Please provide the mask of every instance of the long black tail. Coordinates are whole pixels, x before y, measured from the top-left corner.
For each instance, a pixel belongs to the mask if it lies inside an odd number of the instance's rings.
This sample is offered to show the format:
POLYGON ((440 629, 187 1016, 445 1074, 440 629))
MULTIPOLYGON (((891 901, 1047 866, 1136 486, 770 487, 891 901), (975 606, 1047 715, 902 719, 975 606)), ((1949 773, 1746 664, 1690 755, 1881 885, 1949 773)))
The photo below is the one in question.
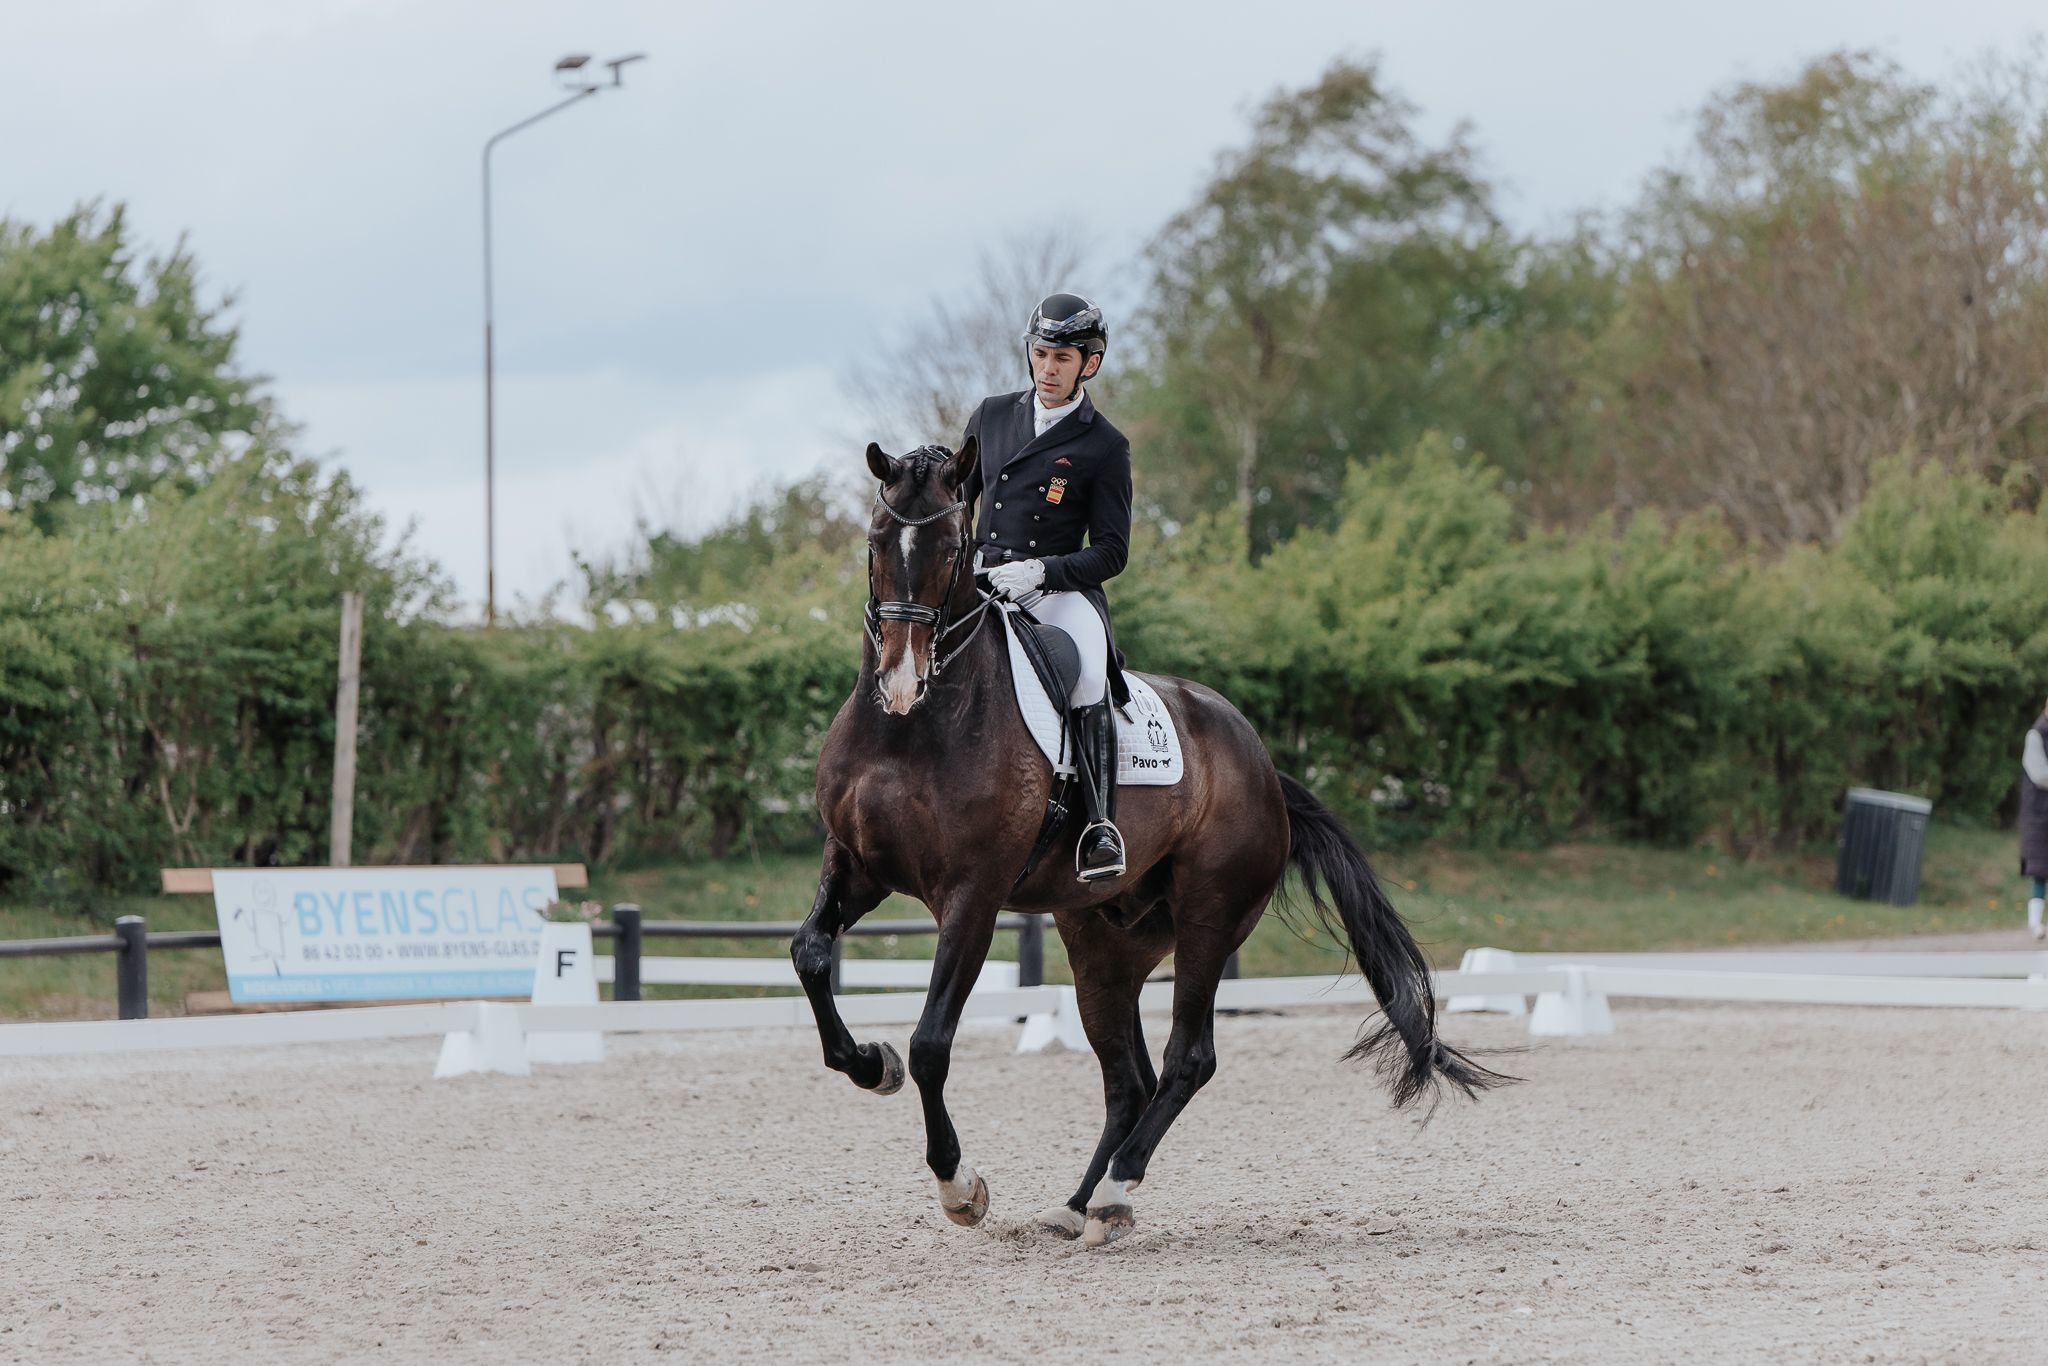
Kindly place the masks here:
POLYGON ((1380 1003, 1384 1015, 1377 1028, 1363 1034, 1345 1057, 1373 1060, 1397 1107, 1405 1106, 1447 1080, 1475 1099, 1478 1091, 1518 1080, 1484 1067, 1437 1037, 1435 1004, 1428 963, 1378 881, 1361 849, 1339 820, 1300 782, 1283 773, 1280 777, 1290 828, 1290 854, 1317 914, 1333 935, 1343 935, 1380 1003))

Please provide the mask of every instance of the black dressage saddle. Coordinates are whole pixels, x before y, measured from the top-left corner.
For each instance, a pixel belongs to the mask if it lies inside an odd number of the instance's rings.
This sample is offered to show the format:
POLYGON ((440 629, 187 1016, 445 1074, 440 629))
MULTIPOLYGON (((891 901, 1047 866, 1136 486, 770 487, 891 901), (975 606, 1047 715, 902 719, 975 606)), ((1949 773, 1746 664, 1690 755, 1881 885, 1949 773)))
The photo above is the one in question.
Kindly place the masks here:
POLYGON ((1010 614, 1009 621, 1034 669, 1063 721, 1070 711, 1068 699, 1080 676, 1080 653, 1071 636, 1061 628, 1037 621, 1021 610, 1010 614))

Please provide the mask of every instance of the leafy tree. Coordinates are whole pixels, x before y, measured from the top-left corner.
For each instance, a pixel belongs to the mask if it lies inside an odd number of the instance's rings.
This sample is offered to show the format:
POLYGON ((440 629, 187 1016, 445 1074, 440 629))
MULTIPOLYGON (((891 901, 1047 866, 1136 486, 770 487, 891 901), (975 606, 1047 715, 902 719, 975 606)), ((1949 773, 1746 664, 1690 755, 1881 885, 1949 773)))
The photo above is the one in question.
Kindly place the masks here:
POLYGON ((236 330, 201 299, 196 263, 182 245, 161 259, 136 260, 123 211, 82 207, 41 234, 28 225, 0 219, 0 509, 12 509, 44 530, 56 525, 67 505, 132 499, 159 487, 195 488, 235 452, 267 446, 278 433, 267 402, 235 365, 236 330))
POLYGON ((1429 389, 1452 336, 1495 310, 1507 276, 1489 196, 1461 130, 1441 146, 1427 146, 1411 128, 1416 110, 1385 87, 1375 65, 1340 61, 1304 90, 1277 93, 1256 112, 1248 145, 1225 154, 1194 202, 1169 223, 1149 247, 1150 295, 1139 322, 1147 368, 1134 393, 1143 422, 1141 452, 1155 444, 1171 450, 1177 475, 1146 487, 1168 514, 1185 517, 1222 502, 1234 505, 1254 553, 1302 515, 1305 501, 1332 493, 1349 456, 1374 454, 1429 425, 1429 389))
POLYGON ((162 490, 143 508, 74 514, 61 536, 22 527, 0 538, 0 813, 0 883, 66 874, 100 884, 125 881, 162 864, 253 860, 261 849, 284 862, 309 862, 325 844, 339 597, 345 587, 366 595, 363 845, 379 839, 382 816, 375 799, 386 697, 412 689, 407 660, 439 633, 440 583, 425 567, 382 546, 383 529, 346 478, 324 473, 312 463, 250 453, 225 461, 205 488, 186 496, 162 490))
POLYGON ((676 618, 679 625, 697 615, 739 605, 786 606, 788 595, 826 568, 860 563, 854 551, 866 534, 861 502, 836 475, 822 474, 762 494, 720 525, 694 539, 644 524, 639 528, 641 543, 624 561, 582 560, 586 606, 593 616, 617 622, 676 618))

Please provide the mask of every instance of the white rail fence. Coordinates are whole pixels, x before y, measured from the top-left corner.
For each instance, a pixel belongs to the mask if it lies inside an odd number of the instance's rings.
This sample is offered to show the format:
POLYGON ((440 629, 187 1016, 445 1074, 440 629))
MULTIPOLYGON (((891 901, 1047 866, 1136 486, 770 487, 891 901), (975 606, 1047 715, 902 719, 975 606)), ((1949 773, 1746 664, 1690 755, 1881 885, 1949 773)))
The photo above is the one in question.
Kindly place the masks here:
MULTIPOLYGON (((1907 1007, 2048 1010, 2048 953, 1856 953, 1540 954, 1471 950, 1460 970, 1434 973, 1435 991, 1454 1011, 1488 1009, 1529 1016, 1532 1035, 1555 1037, 1613 1032, 1609 998, 1907 1007)), ((554 1005, 459 1002, 252 1015, 0 1025, 0 1057, 30 1057, 444 1036, 474 1057, 477 1065, 448 1070, 526 1071, 525 1036, 537 1032, 653 1032, 812 1027, 807 1000, 788 997, 554 1005)), ((1034 1051, 1055 1042, 1085 1050, 1072 987, 1016 987, 1016 964, 991 962, 968 1001, 965 1019, 1026 1022, 1019 1051, 1034 1051)), ((1222 1009, 1276 1009, 1322 1005, 1372 1006, 1375 997, 1356 976, 1241 979, 1221 983, 1216 1004, 1222 1009)), ((789 985, 794 982, 786 959, 649 957, 644 980, 650 983, 789 985)), ((839 996, 841 1014, 854 1026, 907 1025, 919 1019, 926 998, 921 990, 839 996)), ((926 983, 928 962, 848 960, 843 985, 893 987, 926 983)), ((1170 1007, 1172 983, 1147 985, 1140 1009, 1156 1013, 1170 1007)))
MULTIPOLYGON (((790 957, 720 957, 653 955, 641 958, 641 983, 647 985, 799 986, 790 957)), ((915 959, 884 960, 846 958, 840 964, 840 986, 847 988, 928 988, 932 961, 915 959)), ((1020 966, 1016 961, 987 960, 974 987, 975 992, 1019 989, 1020 966)), ((594 962, 598 982, 608 984, 615 982, 616 960, 610 956, 598 956, 594 962)))
POLYGON ((1489 961, 1509 962, 1517 969, 1545 969, 1571 965, 1588 967, 1808 975, 1839 975, 1881 977, 2023 978, 2048 972, 2048 951, 2007 951, 1989 952, 1773 950, 1617 953, 1562 953, 1476 949, 1468 952, 1461 971, 1482 955, 1489 961))

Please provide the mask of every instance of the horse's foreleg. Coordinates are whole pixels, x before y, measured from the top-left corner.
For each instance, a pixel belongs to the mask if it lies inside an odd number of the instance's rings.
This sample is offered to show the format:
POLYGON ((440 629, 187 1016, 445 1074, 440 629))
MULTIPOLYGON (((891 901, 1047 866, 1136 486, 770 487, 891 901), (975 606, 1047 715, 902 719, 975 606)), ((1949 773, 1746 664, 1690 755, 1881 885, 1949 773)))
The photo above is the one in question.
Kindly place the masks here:
POLYGON ((936 910, 940 927, 927 999, 911 1040, 909 1071, 920 1091, 927 1131, 927 1162, 938 1183, 941 1205, 949 1219, 964 1226, 975 1226, 985 1217, 989 1198, 986 1183, 962 1158, 958 1137, 942 1098, 955 1032, 969 994, 983 966, 994 931, 997 897, 978 896, 950 901, 936 910))
POLYGON ((827 1066, 848 1075, 859 1087, 888 1095, 901 1088, 905 1074, 903 1062, 893 1047, 884 1042, 857 1046, 840 1015, 831 991, 832 948, 837 937, 883 900, 888 892, 877 886, 846 848, 828 837, 825 847, 821 877, 813 908, 791 940, 791 956, 798 978, 813 1008, 827 1066))
POLYGON ((1231 934, 1179 925, 1175 949, 1173 1023, 1155 1092, 1126 1137, 1111 1156, 1106 1170, 1087 1199, 1085 1238, 1089 1246, 1099 1246, 1121 1237, 1134 1227, 1129 1195, 1144 1179, 1150 1156, 1180 1113, 1215 1072, 1214 999, 1225 961, 1237 944, 1231 934))

